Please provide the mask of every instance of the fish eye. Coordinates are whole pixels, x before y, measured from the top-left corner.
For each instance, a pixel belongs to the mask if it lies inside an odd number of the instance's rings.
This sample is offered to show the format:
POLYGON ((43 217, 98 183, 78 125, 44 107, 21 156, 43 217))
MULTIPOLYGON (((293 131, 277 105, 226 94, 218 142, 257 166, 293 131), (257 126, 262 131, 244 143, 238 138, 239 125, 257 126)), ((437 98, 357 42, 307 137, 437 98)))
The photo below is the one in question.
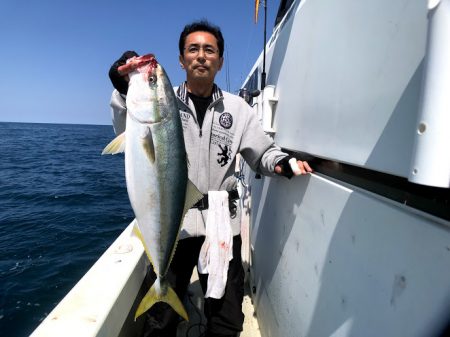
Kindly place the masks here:
POLYGON ((157 79, 156 75, 151 75, 149 78, 149 83, 151 84, 155 84, 157 80, 157 79))

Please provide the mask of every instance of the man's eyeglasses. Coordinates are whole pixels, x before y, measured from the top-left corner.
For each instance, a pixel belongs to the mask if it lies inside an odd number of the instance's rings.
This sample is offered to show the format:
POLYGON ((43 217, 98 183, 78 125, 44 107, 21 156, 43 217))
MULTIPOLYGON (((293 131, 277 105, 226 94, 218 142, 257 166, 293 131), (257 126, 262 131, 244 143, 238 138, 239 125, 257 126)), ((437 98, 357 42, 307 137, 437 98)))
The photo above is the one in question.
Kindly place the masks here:
POLYGON ((191 56, 196 56, 199 54, 200 50, 203 50, 205 57, 214 57, 217 53, 218 55, 218 50, 209 45, 203 46, 195 45, 191 45, 183 49, 191 56))

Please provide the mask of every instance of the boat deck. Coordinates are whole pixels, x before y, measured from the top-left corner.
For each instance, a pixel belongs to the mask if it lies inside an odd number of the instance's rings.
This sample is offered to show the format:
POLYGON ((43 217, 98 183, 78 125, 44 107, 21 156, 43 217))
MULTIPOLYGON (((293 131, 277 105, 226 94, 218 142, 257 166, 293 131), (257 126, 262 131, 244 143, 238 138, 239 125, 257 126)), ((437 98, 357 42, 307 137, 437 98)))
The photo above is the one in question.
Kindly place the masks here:
MULTIPOLYGON (((145 337, 145 316, 135 321, 133 316, 147 288, 142 286, 148 264, 143 247, 139 239, 132 234, 134 223, 132 222, 83 277, 36 329, 30 337, 58 337, 63 335, 67 337, 97 337, 101 336, 134 337, 145 337)), ((185 305, 191 321, 179 323, 178 336, 189 337, 201 337, 205 329, 206 320, 203 314, 203 296, 196 271, 194 271, 189 289, 189 299, 185 305)), ((239 337, 260 337, 260 334, 251 299, 248 291, 244 298, 243 309, 245 315, 244 330, 239 337)), ((243 252, 244 270, 248 270, 248 249, 243 252)), ((243 241, 248 239, 248 231, 244 231, 243 241)))

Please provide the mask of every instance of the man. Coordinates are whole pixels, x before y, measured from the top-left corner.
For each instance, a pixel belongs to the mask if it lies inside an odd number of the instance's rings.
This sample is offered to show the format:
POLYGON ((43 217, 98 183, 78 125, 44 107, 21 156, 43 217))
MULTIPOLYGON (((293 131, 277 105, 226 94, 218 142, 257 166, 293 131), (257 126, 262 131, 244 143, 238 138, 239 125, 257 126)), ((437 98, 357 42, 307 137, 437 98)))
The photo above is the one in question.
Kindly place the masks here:
MULTIPOLYGON (((232 258, 227 266, 226 281, 223 297, 205 296, 205 315, 207 319, 207 336, 236 336, 241 331, 244 318, 242 311, 242 303, 244 292, 244 273, 241 261, 240 209, 235 207, 235 202, 239 197, 236 190, 237 181, 234 175, 236 156, 239 152, 254 171, 267 175, 283 175, 288 177, 312 172, 307 162, 298 161, 282 152, 264 132, 256 115, 245 101, 238 96, 222 91, 214 82, 217 72, 221 70, 223 63, 224 40, 220 29, 203 20, 186 26, 180 36, 179 43, 179 61, 182 69, 186 70, 186 81, 176 89, 186 148, 189 165, 188 170, 189 178, 205 196, 198 204, 188 211, 184 219, 176 252, 171 264, 168 279, 181 299, 185 295, 193 269, 197 265, 207 231, 206 226, 209 212, 215 211, 208 208, 208 194, 212 195, 216 191, 228 191, 229 213, 223 226, 229 226, 232 233, 232 258)), ((117 135, 125 129, 126 111, 125 100, 127 89, 126 78, 119 76, 117 68, 137 53, 127 51, 111 68, 109 75, 115 88, 111 101, 114 128, 117 135)), ((165 309, 163 313, 155 307, 151 309, 151 336, 176 336, 176 327, 178 318, 174 311, 166 306, 159 305, 165 309)), ((209 292, 208 274, 198 273, 204 294, 209 292)))

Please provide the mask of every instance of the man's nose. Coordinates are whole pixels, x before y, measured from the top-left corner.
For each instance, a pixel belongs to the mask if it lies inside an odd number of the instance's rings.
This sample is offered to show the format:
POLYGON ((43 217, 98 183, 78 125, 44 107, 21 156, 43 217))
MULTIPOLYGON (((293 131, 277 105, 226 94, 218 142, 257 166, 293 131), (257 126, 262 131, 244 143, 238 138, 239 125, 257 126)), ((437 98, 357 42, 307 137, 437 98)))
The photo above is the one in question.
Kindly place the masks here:
POLYGON ((198 51, 197 58, 200 59, 205 59, 205 52, 203 48, 200 48, 198 51))

